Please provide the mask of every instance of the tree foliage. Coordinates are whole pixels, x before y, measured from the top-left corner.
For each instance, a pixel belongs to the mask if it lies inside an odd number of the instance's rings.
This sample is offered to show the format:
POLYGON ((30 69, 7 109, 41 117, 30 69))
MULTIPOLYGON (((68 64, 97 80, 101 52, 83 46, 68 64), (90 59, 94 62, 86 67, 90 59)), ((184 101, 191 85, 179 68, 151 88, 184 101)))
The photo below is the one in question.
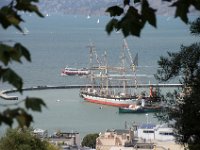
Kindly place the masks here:
POLYGON ((0 143, 0 149, 3 150, 57 150, 57 148, 56 148, 52 145, 46 141, 45 140, 41 141, 38 137, 34 136, 29 129, 24 129, 24 127, 22 131, 22 129, 8 129, 6 133, 2 138, 1 136, 0 143))
MULTIPOLYGON (((14 45, 10 45, 6 44, 2 41, 0 41, 0 81, 3 82, 7 82, 17 89, 18 92, 22 93, 23 83, 23 79, 11 68, 8 66, 13 62, 18 63, 22 63, 22 58, 24 58, 28 61, 31 62, 31 56, 27 48, 23 46, 23 45, 19 43, 15 43, 14 45)), ((24 21, 20 14, 20 12, 24 12, 35 13, 40 17, 44 17, 43 16, 38 9, 35 3, 39 2, 37 1, 39 0, 10 0, 9 4, 0 8, 0 25, 5 29, 6 29, 11 26, 15 27, 18 30, 23 33, 23 31, 21 27, 20 28, 20 23, 24 21)), ((18 107, 11 109, 10 110, 9 105, 1 105, 9 108, 1 112, 0 113, 0 125, 3 123, 8 124, 6 125, 12 126, 14 120, 18 121, 17 122, 20 127, 26 126, 30 126, 30 123, 34 121, 30 113, 28 113, 28 110, 36 111, 40 112, 42 107, 46 107, 46 105, 41 98, 36 98, 32 97, 28 97, 22 101, 19 102, 14 104, 15 105, 20 104, 18 103, 24 102, 25 104, 24 108, 18 107)))
MULTIPOLYGON (((200 90, 199 86, 200 82, 200 43, 196 43, 189 46, 181 46, 180 52, 174 53, 168 52, 168 57, 161 57, 158 63, 160 68, 157 72, 156 78, 160 81, 168 81, 173 78, 179 77, 181 76, 182 78, 180 82, 183 84, 183 94, 178 102, 173 100, 181 97, 176 91, 174 94, 168 94, 167 97, 169 101, 167 101, 169 107, 166 108, 159 118, 166 121, 171 120, 175 121, 174 128, 176 135, 176 141, 183 145, 187 145, 190 150, 200 149, 200 124, 198 120, 200 120, 200 90)), ((130 35, 139 37, 142 30, 147 22, 154 27, 157 27, 156 18, 156 10, 149 5, 148 0, 134 0, 132 4, 130 0, 123 0, 123 6, 113 6, 108 8, 106 12, 110 13, 111 19, 106 26, 106 30, 109 35, 114 30, 121 30, 125 38, 130 35), (140 4, 140 8, 138 10, 135 6, 135 4, 140 4)), ((171 3, 170 7, 175 7, 175 12, 174 17, 179 17, 184 23, 188 23, 188 19, 189 9, 192 5, 196 10, 196 11, 200 11, 200 0, 163 0, 171 3)), ((192 35, 200 36, 200 17, 196 21, 192 22, 190 30, 192 35)))
MULTIPOLYGON (((133 2, 129 0, 123 0, 123 6, 112 6, 107 9, 106 12, 108 12, 112 18, 107 24, 106 26, 106 30, 109 35, 114 30, 122 30, 124 37, 126 37, 130 35, 137 36, 139 37, 142 30, 147 22, 153 27, 157 27, 156 10, 150 6, 148 0, 134 0, 133 2), (140 4, 140 8, 138 10, 135 5, 136 4, 140 4)), ((176 9, 174 16, 180 18, 183 22, 188 23, 188 17, 189 9, 192 5, 196 10, 200 11, 200 1, 198 0, 174 0, 176 1, 168 0, 162 0, 170 2, 171 6, 171 7, 175 7, 176 9)))
POLYGON ((95 148, 96 146, 96 140, 99 136, 99 134, 95 133, 93 134, 89 134, 84 137, 82 142, 81 145, 84 146, 92 148, 95 148))
MULTIPOLYGON (((182 76, 181 82, 183 85, 183 93, 180 99, 177 102, 177 96, 173 97, 176 101, 175 100, 176 108, 171 107, 167 110, 165 114, 169 120, 174 120, 175 124, 173 125, 176 136, 177 134, 176 139, 180 144, 187 145, 190 150, 200 149, 200 122, 197 120, 200 120, 200 82, 200 43, 195 43, 188 46, 181 46, 181 51, 174 53, 168 53, 168 57, 161 57, 158 63, 161 68, 158 71, 156 76, 158 80, 163 81, 167 81, 175 77, 182 76)), ((196 21, 192 23, 192 26, 197 26, 196 21)), ((195 32, 196 35, 200 33, 195 32)))
POLYGON ((193 23, 192 21, 190 28, 191 34, 196 36, 200 36, 200 18, 197 18, 193 23))

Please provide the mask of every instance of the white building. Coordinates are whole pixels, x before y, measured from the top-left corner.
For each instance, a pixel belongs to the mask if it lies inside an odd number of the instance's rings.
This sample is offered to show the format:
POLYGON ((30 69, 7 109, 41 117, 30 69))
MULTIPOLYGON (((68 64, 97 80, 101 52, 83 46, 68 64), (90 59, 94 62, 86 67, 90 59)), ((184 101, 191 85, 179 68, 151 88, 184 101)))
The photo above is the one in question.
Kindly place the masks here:
POLYGON ((173 141, 175 140, 173 130, 174 129, 169 127, 165 124, 161 125, 149 124, 142 124, 142 125, 138 127, 137 132, 138 139, 139 138, 144 139, 144 141, 146 140, 150 140, 167 141, 173 141))
POLYGON ((41 129, 37 128, 33 130, 33 134, 37 136, 38 137, 44 139, 42 138, 47 138, 48 136, 48 131, 46 130, 41 129))

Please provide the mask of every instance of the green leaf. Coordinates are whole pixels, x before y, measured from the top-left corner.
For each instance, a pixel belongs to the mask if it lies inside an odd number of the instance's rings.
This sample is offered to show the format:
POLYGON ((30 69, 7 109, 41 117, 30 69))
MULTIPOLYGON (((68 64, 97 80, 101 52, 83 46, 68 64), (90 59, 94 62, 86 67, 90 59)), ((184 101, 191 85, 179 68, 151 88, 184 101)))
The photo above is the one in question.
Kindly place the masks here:
POLYGON ((31 123, 32 121, 33 123, 33 117, 25 111, 21 111, 16 117, 16 119, 20 127, 25 127, 23 126, 29 127, 31 123))
POLYGON ((8 65, 8 64, 10 60, 10 54, 9 53, 12 49, 13 48, 9 46, 4 44, 0 44, 0 60, 5 64, 3 65, 8 65))
POLYGON ((175 6, 176 8, 175 17, 180 17, 183 22, 188 23, 188 19, 187 14, 189 11, 190 2, 187 0, 181 0, 183 1, 179 0, 178 1, 173 3, 171 6, 175 6))
MULTIPOLYGON (((19 126, 22 127, 26 126, 29 127, 31 122, 33 121, 33 119, 31 115, 26 112, 23 108, 16 108, 14 109, 6 109, 8 110, 4 111, 4 114, 3 114, 5 118, 13 122, 14 119, 16 119, 18 123, 19 126)), ((12 125, 11 123, 10 127, 12 125)))
POLYGON ((6 81, 13 85, 19 92, 22 92, 23 81, 22 81, 21 77, 16 74, 12 69, 8 68, 6 69, 1 69, 1 73, 2 73, 1 75, 3 82, 7 82, 6 81))
POLYGON ((143 25, 140 14, 138 13, 137 9, 132 6, 130 6, 125 16, 123 17, 122 18, 119 22, 119 26, 122 30, 124 36, 127 37, 129 35, 140 36, 141 29, 143 28, 143 25))
POLYGON ((37 6, 35 5, 30 5, 29 8, 30 13, 31 12, 35 12, 38 16, 43 17, 44 17, 42 13, 39 12, 41 11, 39 11, 37 6))
POLYGON ((124 6, 129 5, 130 4, 130 0, 124 0, 124 6))
POLYGON ((19 43, 17 43, 13 46, 15 47, 8 46, 10 45, 0 44, 0 60, 5 64, 3 65, 8 65, 9 62, 11 62, 11 60, 17 61, 17 62, 21 63, 21 57, 23 56, 27 59, 25 60, 31 61, 31 57, 29 52, 24 46, 19 43))
POLYGON ((138 3, 142 1, 140 0, 134 0, 134 3, 138 3))
POLYGON ((142 4, 142 16, 144 20, 143 19, 144 22, 148 21, 149 23, 150 24, 155 27, 156 27, 156 13, 155 15, 156 10, 150 7, 149 8, 149 4, 148 1, 144 0, 142 4))
POLYGON ((15 49, 21 53, 21 55, 22 55, 27 59, 25 60, 31 61, 31 56, 29 52, 24 46, 19 43, 17 43, 14 45, 14 49, 15 49))
POLYGON ((13 123, 13 119, 8 116, 10 115, 6 115, 5 110, 2 115, 1 113, 0 116, 0 124, 1 126, 3 122, 4 123, 10 126, 11 127, 13 123))
POLYGON ((42 106, 46 107, 46 105, 43 101, 43 100, 39 98, 33 98, 35 97, 29 98, 28 96, 25 100, 25 105, 27 109, 30 109, 34 111, 38 111, 41 112, 41 110, 42 106))
POLYGON ((118 20, 114 18, 110 20, 106 26, 106 30, 109 35, 113 30, 113 29, 117 27, 118 20))
POLYGON ((35 12, 38 16, 43 17, 45 17, 39 12, 41 11, 39 11, 37 6, 33 4, 31 4, 31 1, 23 0, 19 1, 18 0, 15 6, 15 9, 22 11, 35 12))
POLYGON ((18 30, 22 32, 22 30, 19 25, 21 21, 22 23, 23 21, 23 19, 19 16, 15 10, 10 7, 6 6, 5 6, 1 8, 0 11, 0 22, 3 28, 5 28, 5 29, 12 25, 16 27, 18 30))
POLYGON ((191 4, 198 10, 200 10, 200 0, 195 0, 191 1, 191 4))
POLYGON ((124 12, 122 8, 118 6, 114 6, 110 7, 106 10, 106 12, 110 13, 111 18, 113 16, 119 16, 124 12))

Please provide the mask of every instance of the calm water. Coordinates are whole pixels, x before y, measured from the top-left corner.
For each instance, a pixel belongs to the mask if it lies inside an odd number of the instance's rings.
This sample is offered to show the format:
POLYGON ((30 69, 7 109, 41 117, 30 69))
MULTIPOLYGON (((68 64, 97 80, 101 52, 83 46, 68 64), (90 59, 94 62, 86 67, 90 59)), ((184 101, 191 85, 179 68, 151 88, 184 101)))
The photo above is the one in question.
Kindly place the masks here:
MULTIPOLYGON (((48 129, 49 133, 52 133, 58 130, 67 131, 72 132, 70 131, 75 131, 79 132, 82 137, 89 133, 97 133, 105 131, 107 129, 124 129, 125 125, 127 121, 129 128, 133 122, 138 123, 136 124, 146 123, 147 119, 145 114, 118 114, 118 108, 109 106, 104 106, 83 101, 83 99, 79 97, 79 89, 70 89, 68 90, 64 89, 61 90, 52 90, 30 91, 26 91, 23 96, 17 95, 22 99, 28 96, 36 96, 42 98, 46 103, 48 108, 44 108, 41 114, 37 112, 32 113, 34 117, 34 123, 31 125, 36 128, 48 129), (99 108, 102 107, 102 109, 99 108)), ((151 123, 156 123, 158 122, 153 113, 150 113, 148 119, 151 123)), ((1 127, 1 133, 3 133, 5 129, 1 127)), ((3 101, 0 103, 13 103, 11 102, 7 102, 3 101)), ((142 91, 146 89, 138 89, 142 91)))
MULTIPOLYGON (((32 56, 32 63, 27 63, 25 60, 22 65, 14 64, 10 65, 24 78, 24 86, 26 87, 42 85, 59 85, 80 84, 84 84, 84 79, 77 77, 61 77, 60 74, 61 68, 63 68, 67 65, 74 67, 87 67, 88 63, 88 50, 87 46, 91 40, 96 46, 97 53, 101 56, 106 49, 109 59, 109 64, 118 65, 119 55, 122 45, 122 40, 123 38, 121 34, 113 33, 109 37, 105 31, 105 25, 110 18, 108 17, 99 17, 101 23, 97 24, 97 16, 87 20, 85 16, 51 16, 43 19, 32 16, 25 16, 26 22, 22 26, 27 28, 30 33, 24 36, 15 32, 17 31, 10 27, 7 31, 0 29, 0 41, 5 41, 10 40, 23 43, 30 51, 32 56)), ((84 102, 79 96, 79 89, 74 89, 72 90, 49 90, 25 92, 22 98, 27 95, 40 97, 44 99, 48 107, 41 113, 34 113, 34 118, 35 122, 32 126, 40 128, 47 129, 52 132, 58 129, 69 131, 79 131, 83 137, 86 133, 97 132, 102 132, 109 128, 123 128, 125 121, 130 122, 134 121, 140 123, 147 121, 144 114, 138 115, 130 114, 122 115, 117 113, 117 108, 105 106, 101 110, 99 105, 84 102), (57 102, 58 98, 61 102, 57 102)), ((198 40, 192 37, 191 37, 187 26, 177 19, 176 20, 172 19, 168 21, 166 17, 159 17, 158 26, 158 30, 148 26, 147 25, 140 38, 131 37, 127 39, 132 55, 139 54, 139 63, 140 67, 137 72, 139 83, 157 83, 152 75, 156 73, 157 61, 160 56, 166 55, 166 51, 178 51, 181 44, 187 45, 198 40)), ((6 89, 11 87, 9 85, 0 83, 0 89, 6 89)), ((151 114, 149 119, 153 122, 157 121, 151 114)))

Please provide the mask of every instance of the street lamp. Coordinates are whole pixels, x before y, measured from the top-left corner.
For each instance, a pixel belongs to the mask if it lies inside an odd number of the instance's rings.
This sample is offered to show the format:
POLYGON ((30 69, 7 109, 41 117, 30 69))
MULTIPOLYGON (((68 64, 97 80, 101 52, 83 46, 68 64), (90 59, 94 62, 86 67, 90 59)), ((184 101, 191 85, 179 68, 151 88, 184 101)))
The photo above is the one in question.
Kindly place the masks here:
POLYGON ((148 126, 149 128, 148 123, 149 123, 148 118, 148 114, 148 113, 144 115, 146 115, 147 123, 147 131, 148 141, 149 139, 149 130, 148 126))
POLYGON ((148 115, 150 114, 145 114, 147 119, 147 126, 149 122, 148 121, 148 115))

